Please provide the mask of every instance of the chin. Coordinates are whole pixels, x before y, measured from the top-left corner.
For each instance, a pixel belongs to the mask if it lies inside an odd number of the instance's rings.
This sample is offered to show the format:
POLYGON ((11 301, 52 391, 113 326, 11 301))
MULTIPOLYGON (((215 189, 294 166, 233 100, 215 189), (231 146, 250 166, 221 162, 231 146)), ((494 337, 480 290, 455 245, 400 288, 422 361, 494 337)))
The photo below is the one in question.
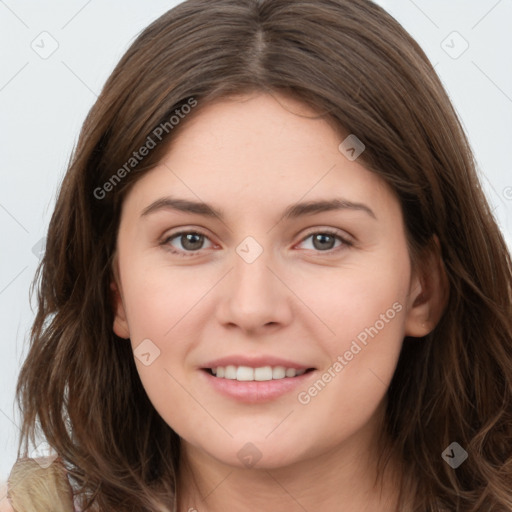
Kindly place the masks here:
POLYGON ((223 464, 242 469, 257 469, 268 470, 280 468, 296 464, 309 457, 304 445, 304 439, 295 441, 288 436, 285 443, 283 438, 278 436, 271 440, 260 434, 252 436, 248 434, 243 436, 236 436, 234 440, 217 443, 213 440, 209 445, 198 448, 223 464), (215 445, 214 451, 211 446, 215 445))

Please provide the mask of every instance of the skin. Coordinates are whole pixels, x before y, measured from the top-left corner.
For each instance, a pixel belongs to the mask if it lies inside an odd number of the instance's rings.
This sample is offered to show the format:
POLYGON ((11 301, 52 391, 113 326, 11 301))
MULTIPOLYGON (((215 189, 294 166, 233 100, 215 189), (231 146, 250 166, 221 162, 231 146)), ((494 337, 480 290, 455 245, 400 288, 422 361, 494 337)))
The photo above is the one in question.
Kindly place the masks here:
POLYGON ((301 511, 392 511, 396 503, 398 465, 393 461, 377 486, 374 479, 387 390, 394 372, 404 336, 424 336, 435 326, 440 294, 436 283, 437 267, 429 268, 428 277, 412 269, 400 206, 389 186, 357 161, 349 161, 337 148, 346 136, 296 100, 278 95, 256 94, 217 101, 205 106, 183 126, 162 162, 138 181, 123 202, 114 266, 117 297, 114 331, 137 348, 147 338, 161 353, 147 366, 135 358, 140 377, 153 406, 183 440, 179 493, 181 510, 216 511, 232 510, 301 511), (298 389, 264 403, 243 403, 220 394, 210 385, 201 367, 208 361, 231 354, 270 355, 286 358, 314 368, 298 389), (373 325, 394 305, 398 311, 307 405, 298 401, 298 393, 311 387, 365 329, 373 325), (337 197, 368 206, 376 218, 362 210, 327 211, 286 220, 281 218, 285 208, 296 203, 337 197), (140 216, 146 207, 166 195, 209 203, 225 212, 224 220, 164 209, 140 216), (248 235, 254 238, 264 251, 250 264, 235 251, 248 235), (172 236, 182 230, 205 234, 185 258, 170 252, 169 247, 187 253, 187 240, 172 236), (248 441, 256 447, 262 458, 252 467, 246 467, 237 454, 248 441), (315 246, 312 235, 335 229, 350 245, 335 238, 315 246))

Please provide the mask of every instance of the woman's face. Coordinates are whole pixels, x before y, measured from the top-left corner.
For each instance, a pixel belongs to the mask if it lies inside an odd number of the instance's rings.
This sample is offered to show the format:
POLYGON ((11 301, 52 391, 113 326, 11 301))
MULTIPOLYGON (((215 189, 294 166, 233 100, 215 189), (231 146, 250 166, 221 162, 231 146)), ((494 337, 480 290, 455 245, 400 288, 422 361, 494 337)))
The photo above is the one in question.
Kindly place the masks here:
POLYGON ((114 331, 131 341, 140 378, 154 407, 191 450, 234 466, 280 467, 351 446, 356 451, 378 432, 387 391, 405 335, 421 335, 413 302, 422 289, 411 268, 399 203, 384 182, 339 148, 344 139, 326 121, 302 116, 315 114, 303 104, 282 96, 273 97, 263 94, 220 101, 206 106, 187 122, 161 164, 137 181, 123 203, 115 263, 119 293, 114 331))

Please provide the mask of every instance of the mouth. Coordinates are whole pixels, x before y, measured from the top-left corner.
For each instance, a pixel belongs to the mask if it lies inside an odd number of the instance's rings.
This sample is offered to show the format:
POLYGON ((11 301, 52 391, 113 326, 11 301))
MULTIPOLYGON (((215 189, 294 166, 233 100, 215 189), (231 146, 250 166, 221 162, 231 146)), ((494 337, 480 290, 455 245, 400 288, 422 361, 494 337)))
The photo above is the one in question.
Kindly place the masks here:
POLYGON ((271 365, 257 367, 228 365, 226 366, 219 366, 201 369, 215 378, 220 379, 235 380, 241 382, 260 382, 296 378, 315 370, 314 368, 297 368, 281 366, 269 366, 271 365))

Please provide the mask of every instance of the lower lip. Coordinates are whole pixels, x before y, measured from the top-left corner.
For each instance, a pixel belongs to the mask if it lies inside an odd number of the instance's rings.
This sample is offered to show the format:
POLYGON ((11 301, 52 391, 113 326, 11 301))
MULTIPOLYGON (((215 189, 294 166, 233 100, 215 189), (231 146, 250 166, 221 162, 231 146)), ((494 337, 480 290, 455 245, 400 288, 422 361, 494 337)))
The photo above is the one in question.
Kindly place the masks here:
POLYGON ((292 391, 304 383, 315 371, 310 371, 295 377, 264 381, 240 381, 216 377, 203 370, 200 371, 215 390, 224 395, 242 402, 251 403, 258 403, 276 399, 292 391))

